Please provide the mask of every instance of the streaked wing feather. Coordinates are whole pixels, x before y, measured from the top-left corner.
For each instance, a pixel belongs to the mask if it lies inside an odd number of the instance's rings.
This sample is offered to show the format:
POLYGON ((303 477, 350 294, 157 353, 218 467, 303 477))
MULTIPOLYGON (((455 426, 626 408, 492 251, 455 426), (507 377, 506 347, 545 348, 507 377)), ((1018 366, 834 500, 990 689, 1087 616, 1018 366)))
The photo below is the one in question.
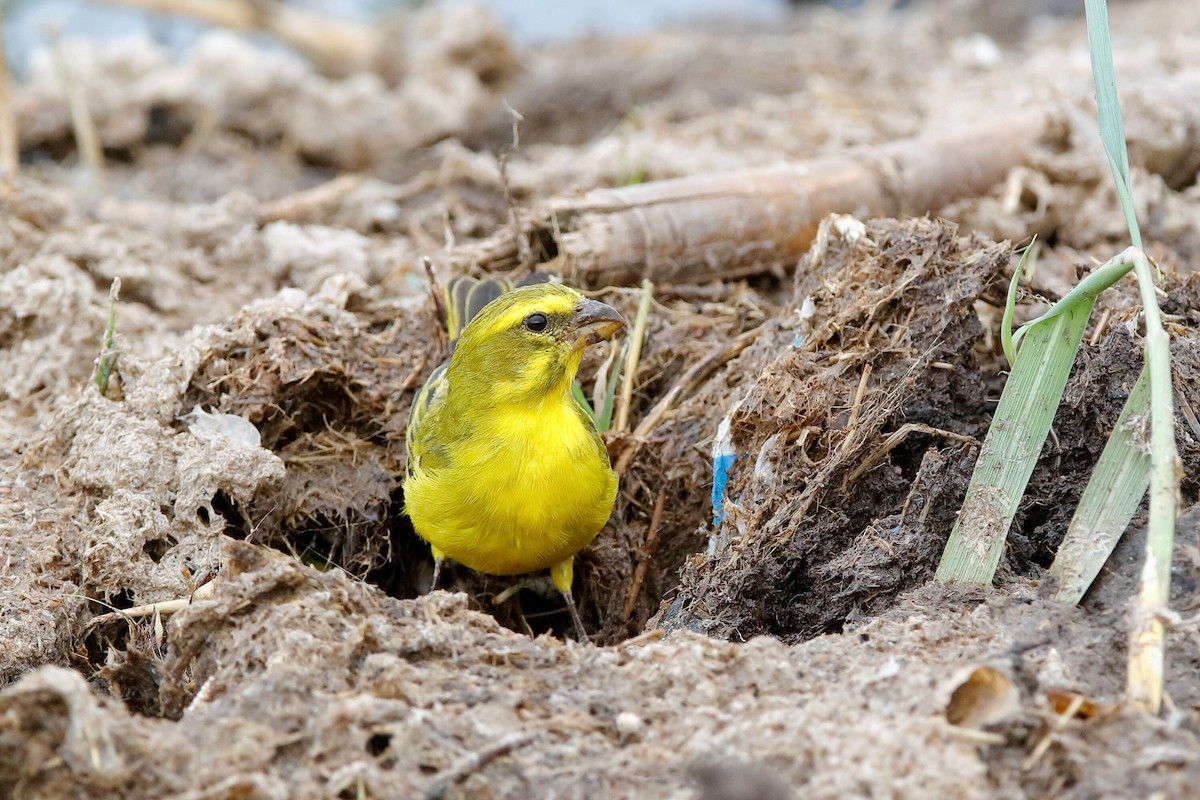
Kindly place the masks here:
POLYGON ((503 279, 486 279, 476 282, 467 295, 464 318, 468 323, 488 304, 512 288, 512 284, 508 281, 503 279))
POLYGON ((474 279, 464 276, 457 276, 450 279, 446 286, 447 312, 447 326, 451 347, 459 337, 466 325, 465 312, 467 297, 474 283, 474 279))
POLYGON ((533 271, 515 283, 515 287, 534 285, 545 283, 555 282, 558 277, 556 273, 545 271, 533 271))
POLYGON ((479 280, 466 276, 457 276, 449 280, 446 290, 448 315, 447 326, 452 348, 467 325, 486 305, 514 287, 512 282, 503 278, 490 278, 479 280))
POLYGON ((432 428, 431 421, 444 397, 444 390, 447 381, 446 372, 449 362, 445 362, 432 373, 415 397, 411 408, 406 430, 407 471, 411 476, 419 460, 426 468, 438 466, 446 460, 444 445, 437 443, 436 439, 430 435, 432 428))

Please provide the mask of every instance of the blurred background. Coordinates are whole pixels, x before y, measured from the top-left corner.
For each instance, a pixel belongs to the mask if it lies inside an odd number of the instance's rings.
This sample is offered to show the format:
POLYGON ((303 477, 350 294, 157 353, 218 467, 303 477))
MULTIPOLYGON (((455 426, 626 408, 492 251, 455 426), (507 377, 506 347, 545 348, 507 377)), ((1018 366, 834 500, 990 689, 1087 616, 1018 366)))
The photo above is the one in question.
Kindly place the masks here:
MULTIPOLYGON (((490 7, 512 37, 524 44, 548 43, 584 36, 611 36, 637 34, 665 26, 703 22, 729 22, 767 24, 784 20, 794 3, 783 0, 552 0, 374 0, 295 0, 287 5, 350 21, 369 22, 386 15, 425 6, 480 5, 490 7)), ((45 25, 59 25, 64 35, 108 38, 143 33, 171 49, 183 48, 195 41, 206 26, 187 18, 87 0, 13 0, 0 6, 6 8, 9 59, 18 71, 43 39, 45 25)), ((852 0, 837 0, 829 5, 845 6, 857 4, 852 0)), ((264 45, 272 40, 261 37, 264 45)))

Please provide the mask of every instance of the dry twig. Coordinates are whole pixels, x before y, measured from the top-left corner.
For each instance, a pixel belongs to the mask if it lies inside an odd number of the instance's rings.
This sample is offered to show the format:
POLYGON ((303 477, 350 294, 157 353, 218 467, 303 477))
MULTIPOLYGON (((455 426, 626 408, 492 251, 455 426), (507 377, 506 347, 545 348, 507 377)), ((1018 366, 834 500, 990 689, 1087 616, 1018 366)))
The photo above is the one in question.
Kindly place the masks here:
POLYGON ((1048 728, 1021 766, 1022 772, 1028 772, 1038 763, 1048 750, 1053 741, 1053 737, 1066 726, 1083 706, 1086 698, 1082 695, 1075 696, 1066 709, 1052 719, 1048 728))
POLYGON ((906 423, 890 435, 879 448, 871 453, 848 475, 843 484, 847 486, 851 484, 876 465, 892 450, 900 444, 912 433, 923 433, 969 444, 978 445, 979 441, 972 437, 918 423, 906 423))
POLYGON ((681 375, 674 385, 650 411, 633 432, 625 440, 614 468, 619 477, 624 474, 641 444, 645 442, 664 416, 684 395, 718 368, 733 358, 757 339, 762 331, 761 327, 742 333, 723 348, 700 360, 681 375))
POLYGON ((93 121, 82 86, 75 78, 63 52, 59 38, 59 32, 56 26, 48 26, 47 30, 52 56, 66 95, 80 161, 85 165, 91 177, 96 190, 102 191, 106 185, 106 175, 103 148, 93 121))
POLYGON ((220 580, 212 580, 200 586, 188 598, 181 598, 136 606, 126 609, 114 611, 93 617, 88 626, 93 627, 117 619, 124 619, 129 620, 170 615, 179 611, 195 602, 211 599, 215 594, 220 580))
POLYGON ((661 492, 658 497, 652 513, 647 534, 638 555, 638 561, 627 592, 622 612, 623 620, 628 622, 630 618, 642 585, 648 565, 653 555, 666 499, 666 492, 661 492))
POLYGON ((259 226, 278 221, 284 221, 294 223, 304 223, 320 218, 322 212, 326 213, 339 202, 363 185, 364 177, 359 174, 349 173, 337 177, 320 185, 294 193, 260 205, 257 212, 257 219, 259 226))
POLYGON ((452 785, 462 781, 492 761, 536 739, 536 732, 515 732, 504 737, 490 746, 466 756, 435 776, 424 795, 425 800, 441 800, 452 785))

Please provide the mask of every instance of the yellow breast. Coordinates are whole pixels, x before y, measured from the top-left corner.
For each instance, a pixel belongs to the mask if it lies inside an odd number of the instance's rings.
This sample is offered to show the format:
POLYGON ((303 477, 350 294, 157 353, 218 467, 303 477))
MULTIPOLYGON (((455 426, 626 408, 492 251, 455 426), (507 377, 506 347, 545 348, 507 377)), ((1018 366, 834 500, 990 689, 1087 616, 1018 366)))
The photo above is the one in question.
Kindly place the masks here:
POLYGON ((478 571, 498 575, 519 574, 548 568, 571 556, 587 545, 606 524, 616 496, 617 481, 597 433, 580 417, 573 400, 563 394, 533 407, 493 409, 471 421, 471 435, 456 444, 452 463, 436 470, 416 468, 405 484, 406 507, 418 533, 448 557, 478 571))

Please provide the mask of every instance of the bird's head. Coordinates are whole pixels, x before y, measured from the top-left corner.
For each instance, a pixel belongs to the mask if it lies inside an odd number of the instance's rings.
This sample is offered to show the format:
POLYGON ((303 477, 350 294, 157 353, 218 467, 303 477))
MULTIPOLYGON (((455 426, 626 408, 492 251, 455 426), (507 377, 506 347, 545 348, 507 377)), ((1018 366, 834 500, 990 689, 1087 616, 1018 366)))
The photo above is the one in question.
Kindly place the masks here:
POLYGON ((611 306, 584 297, 572 289, 558 284, 544 283, 517 288, 504 294, 486 306, 464 329, 450 362, 449 373, 453 384, 466 383, 472 390, 489 394, 494 403, 531 403, 568 391, 586 347, 612 337, 626 325, 624 318, 611 306))

